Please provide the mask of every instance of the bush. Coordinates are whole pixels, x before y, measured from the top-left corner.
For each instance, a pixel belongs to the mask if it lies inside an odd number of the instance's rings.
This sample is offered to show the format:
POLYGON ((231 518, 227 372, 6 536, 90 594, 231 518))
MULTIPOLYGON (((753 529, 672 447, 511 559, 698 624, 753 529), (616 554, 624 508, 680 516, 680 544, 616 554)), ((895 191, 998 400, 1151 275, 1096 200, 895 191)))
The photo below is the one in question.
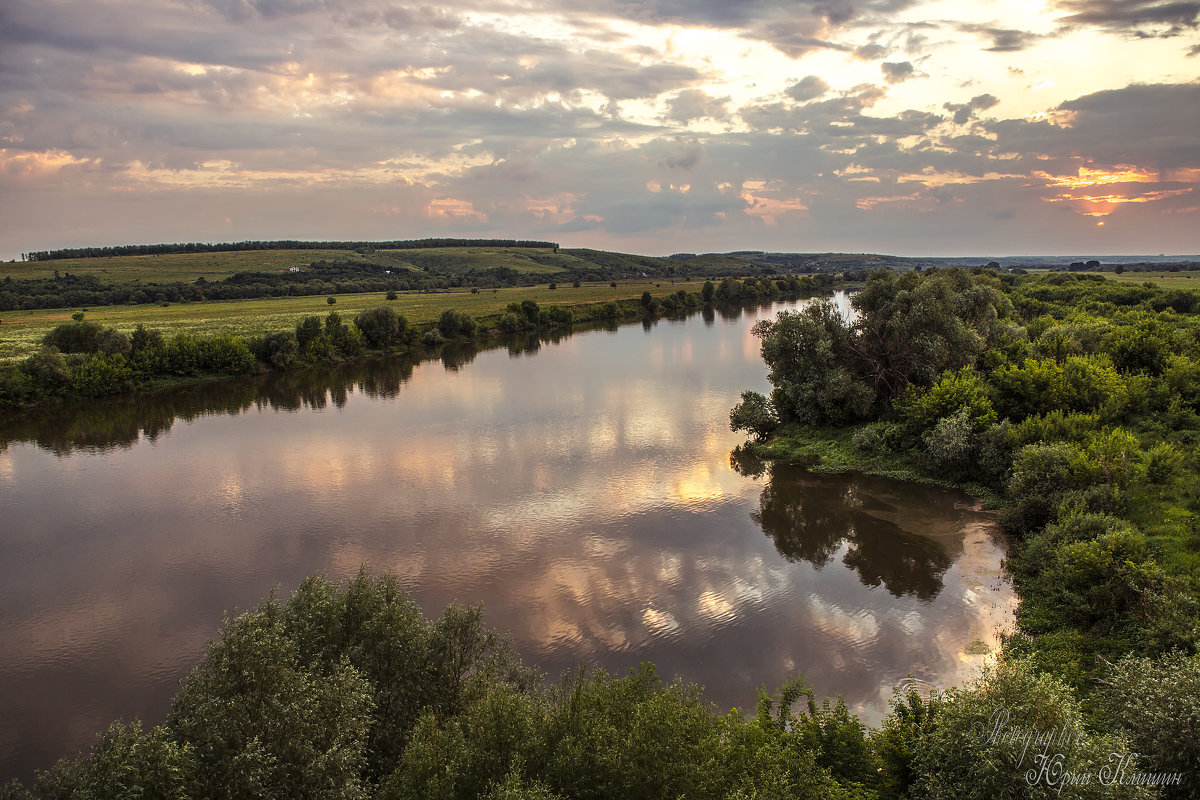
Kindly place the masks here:
POLYGON ((83 321, 82 317, 74 322, 57 326, 46 334, 42 341, 43 346, 52 347, 63 353, 73 353, 80 352, 87 353, 96 351, 96 341, 102 329, 98 324, 83 321))
POLYGON ((765 439, 773 433, 779 426, 779 421, 769 400, 761 394, 753 391, 744 391, 741 396, 742 400, 730 411, 730 426, 732 431, 743 430, 753 435, 760 441, 765 439))
POLYGON ((968 479, 973 473, 977 458, 978 445, 976 433, 977 428, 969 415, 969 409, 964 407, 949 416, 942 419, 923 438, 927 466, 933 471, 955 480, 968 479))
POLYGON ((71 386, 71 392, 84 397, 96 397, 115 394, 131 389, 134 385, 133 372, 129 367, 124 356, 118 354, 110 355, 103 353, 96 353, 90 355, 73 370, 71 386))
POLYGON ((1151 796, 1141 787, 1102 783, 1097 778, 1101 769, 1111 768, 1110 754, 1132 752, 1120 737, 1088 734, 1080 708, 1068 688, 1051 676, 1037 673, 1027 661, 1009 660, 1000 662, 970 688, 949 690, 940 704, 933 724, 914 738, 910 797, 914 800, 992 800, 1000 797, 1017 800, 1063 797, 1135 800, 1151 796), (1067 775, 1092 776, 1086 784, 1066 786, 1070 793, 1064 793, 1061 782, 1067 775), (1060 737, 1044 749, 1025 738, 1029 736, 1060 737))
POLYGON ((14 365, 6 364, 0 364, 0 408, 18 408, 33 399, 35 388, 27 375, 14 365))
POLYGON ((364 793, 360 778, 366 760, 367 738, 373 706, 371 684, 343 658, 328 665, 302 662, 296 641, 288 636, 279 604, 269 601, 253 612, 227 622, 219 640, 210 647, 204 662, 191 673, 173 702, 166 724, 197 757, 200 797, 358 798, 364 793))
POLYGON ((1181 785, 1163 787, 1161 796, 1165 798, 1195 798, 1200 784, 1197 767, 1200 763, 1200 738, 1195 734, 1200 728, 1200 656, 1172 653, 1156 660, 1132 657, 1123 660, 1110 669, 1103 684, 1100 707, 1102 716, 1113 729, 1125 731, 1130 740, 1131 746, 1141 757, 1139 763, 1143 771, 1158 773, 1181 773, 1181 785))
POLYGON ((55 395, 63 392, 71 382, 71 376, 65 359, 62 354, 52 347, 47 347, 27 358, 20 366, 21 371, 26 375, 34 390, 39 394, 55 395))
POLYGON ((47 798, 160 798, 164 800, 183 800, 195 796, 197 763, 190 748, 173 740, 162 726, 143 733, 140 722, 129 724, 115 723, 99 736, 90 756, 69 761, 64 760, 47 772, 40 774, 34 788, 37 796, 47 798))
POLYGON ((507 334, 511 334, 523 329, 527 325, 523 316, 519 317, 513 313, 509 312, 502 315, 498 321, 497 326, 500 331, 507 334))
POLYGON ((989 398, 987 385, 968 368, 955 373, 945 372, 938 381, 928 388, 912 386, 895 401, 894 408, 912 436, 919 436, 930 431, 946 419, 962 413, 965 421, 973 431, 983 428, 997 421, 997 415, 989 398))
POLYGON ((1021 534, 1038 530, 1051 521, 1064 494, 1079 487, 1079 481, 1072 471, 1072 464, 1078 461, 1081 453, 1077 447, 1065 444, 1028 445, 1019 451, 1013 465, 1013 472, 1006 491, 1008 502, 1001 514, 1002 525, 1011 532, 1021 534))
POLYGON ((1118 528, 1093 540, 1061 544, 1054 552, 1046 568, 1027 583, 1027 595, 1019 616, 1033 632, 1060 627, 1072 627, 1099 635, 1115 633, 1115 626, 1126 623, 1125 616, 1142 601, 1144 593, 1161 583, 1162 572, 1150 559, 1145 537, 1139 532, 1125 528, 1118 528))
POLYGON ((874 423, 861 427, 852 437, 851 442, 854 449, 858 454, 865 456, 874 456, 885 452, 888 448, 883 431, 883 425, 879 423, 874 423))
POLYGON ((437 327, 442 336, 447 339, 458 338, 470 338, 475 334, 476 326, 475 320, 469 315, 448 308, 440 315, 437 327))
POLYGON ((364 311, 356 317, 355 323, 369 345, 376 348, 384 348, 396 343, 407 329, 407 320, 396 313, 393 309, 386 307, 380 307, 364 311))
POLYGON ((283 331, 264 336, 255 341, 251 346, 251 350, 258 359, 277 368, 284 369, 295 363, 299 352, 299 345, 295 333, 291 331, 283 331))

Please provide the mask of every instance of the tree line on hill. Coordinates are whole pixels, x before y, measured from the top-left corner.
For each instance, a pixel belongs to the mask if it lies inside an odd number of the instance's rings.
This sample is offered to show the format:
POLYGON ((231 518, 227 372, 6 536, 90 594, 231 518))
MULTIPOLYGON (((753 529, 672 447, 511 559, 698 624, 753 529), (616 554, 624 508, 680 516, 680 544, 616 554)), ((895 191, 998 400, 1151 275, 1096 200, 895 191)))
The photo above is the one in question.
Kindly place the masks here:
POLYGON ((118 256, 230 252, 262 250, 354 250, 364 253, 379 250, 396 250, 451 247, 511 247, 549 249, 558 250, 558 243, 532 240, 428 238, 417 240, 372 241, 328 241, 324 242, 291 240, 263 241, 247 241, 232 243, 170 243, 73 248, 37 251, 22 253, 22 261, 42 261, 83 258, 98 258, 118 256))

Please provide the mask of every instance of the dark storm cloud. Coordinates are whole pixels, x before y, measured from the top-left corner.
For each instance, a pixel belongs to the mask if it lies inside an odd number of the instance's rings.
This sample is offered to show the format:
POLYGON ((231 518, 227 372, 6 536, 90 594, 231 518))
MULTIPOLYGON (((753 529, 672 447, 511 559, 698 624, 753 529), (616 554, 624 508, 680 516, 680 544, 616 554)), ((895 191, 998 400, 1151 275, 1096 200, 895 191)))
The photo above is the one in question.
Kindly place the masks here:
POLYGON ((1094 26, 1120 32, 1126 32, 1141 36, 1172 36, 1197 27, 1197 22, 1200 17, 1200 2, 1168 0, 1066 0, 1056 0, 1055 6, 1065 13, 1061 21, 1072 24, 1094 26))

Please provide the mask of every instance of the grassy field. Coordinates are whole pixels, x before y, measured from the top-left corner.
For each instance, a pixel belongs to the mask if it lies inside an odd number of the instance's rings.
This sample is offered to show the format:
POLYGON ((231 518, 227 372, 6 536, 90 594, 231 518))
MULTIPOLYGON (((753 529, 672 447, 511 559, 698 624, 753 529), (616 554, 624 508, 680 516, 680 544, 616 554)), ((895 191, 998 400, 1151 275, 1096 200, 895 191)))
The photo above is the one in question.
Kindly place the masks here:
POLYGON ((314 261, 344 257, 354 251, 324 250, 263 250, 231 252, 175 254, 69 259, 35 262, 0 262, 0 279, 10 276, 14 278, 52 278, 55 271, 80 275, 96 275, 106 281, 119 283, 139 280, 145 282, 192 282, 201 276, 208 280, 217 280, 244 271, 282 272, 293 266, 306 267, 314 261))
MULTIPOLYGON (((445 247, 397 250, 380 250, 363 254, 350 250, 271 250, 102 257, 30 262, 0 262, 0 278, 51 278, 55 272, 97 276, 108 282, 192 282, 201 276, 208 280, 218 280, 240 272, 282 272, 294 267, 306 268, 315 261, 349 260, 377 264, 386 268, 462 272, 503 267, 526 273, 549 274, 572 269, 586 269, 600 263, 617 262, 635 268, 642 257, 598 251, 559 251, 536 248, 445 247)), ((741 262, 725 259, 730 265, 737 266, 741 262)), ((651 259, 655 262, 669 263, 662 259, 651 259)))
POLYGON ((1119 282, 1140 284, 1146 282, 1152 283, 1162 288, 1173 289, 1200 289, 1200 270, 1193 271, 1167 272, 1127 272, 1120 274, 1110 272, 1094 273, 1119 282))
MULTIPOLYGON (((348 319, 365 309, 387 304, 413 323, 433 322, 446 309, 454 309, 479 318, 501 314, 508 303, 531 299, 543 306, 589 304, 640 298, 644 290, 659 298, 682 289, 697 293, 702 287, 703 281, 647 281, 620 283, 614 289, 606 283, 584 284, 578 289, 564 285, 553 291, 543 286, 481 290, 478 294, 462 291, 429 294, 401 293, 396 301, 386 301, 384 293, 336 294, 337 303, 330 306, 325 296, 270 298, 249 300, 175 304, 165 307, 153 305, 95 307, 87 312, 87 320, 130 333, 139 323, 168 333, 185 332, 200 334, 226 333, 246 337, 292 328, 302 317, 336 311, 348 319)), ((37 350, 44 335, 55 326, 70 321, 74 309, 0 312, 0 361, 22 358, 37 350)))

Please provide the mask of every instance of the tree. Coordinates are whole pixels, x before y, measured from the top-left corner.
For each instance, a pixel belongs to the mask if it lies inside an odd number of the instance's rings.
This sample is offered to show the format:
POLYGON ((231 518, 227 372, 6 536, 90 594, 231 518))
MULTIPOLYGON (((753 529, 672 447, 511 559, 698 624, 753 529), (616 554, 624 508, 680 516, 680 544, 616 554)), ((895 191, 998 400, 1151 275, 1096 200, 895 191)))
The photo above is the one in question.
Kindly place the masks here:
POLYGON ((326 300, 327 304, 329 305, 333 305, 337 302, 336 298, 332 296, 328 296, 326 300))
POLYGON ((762 320, 751 331, 762 340, 761 352, 769 370, 769 379, 774 387, 771 396, 771 404, 780 421, 816 424, 841 424, 865 417, 872 408, 875 395, 868 383, 854 370, 858 362, 852 340, 854 334, 831 302, 823 300, 811 304, 799 311, 780 313, 774 321, 762 320))
POLYGON ((199 768, 200 796, 212 798, 264 797, 282 800, 312 798, 360 798, 364 792, 361 781, 373 703, 371 684, 344 659, 328 665, 305 664, 294 640, 286 634, 281 606, 273 598, 251 613, 227 621, 219 640, 211 646, 204 662, 191 673, 173 703, 166 725, 194 753, 199 768))
POLYGON ((711 304, 715 297, 716 288, 711 280, 706 280, 702 288, 701 296, 704 303, 711 304))
POLYGON ((379 307, 361 312, 356 318, 355 324, 362 333, 367 342, 373 347, 380 348, 389 346, 396 341, 407 327, 407 320, 400 316, 392 309, 388 307, 379 307))
POLYGON ((732 410, 730 414, 730 426, 732 431, 744 430, 753 435, 760 441, 765 439, 778 428, 779 421, 768 399, 760 393, 752 391, 744 391, 741 396, 742 400, 732 410))

